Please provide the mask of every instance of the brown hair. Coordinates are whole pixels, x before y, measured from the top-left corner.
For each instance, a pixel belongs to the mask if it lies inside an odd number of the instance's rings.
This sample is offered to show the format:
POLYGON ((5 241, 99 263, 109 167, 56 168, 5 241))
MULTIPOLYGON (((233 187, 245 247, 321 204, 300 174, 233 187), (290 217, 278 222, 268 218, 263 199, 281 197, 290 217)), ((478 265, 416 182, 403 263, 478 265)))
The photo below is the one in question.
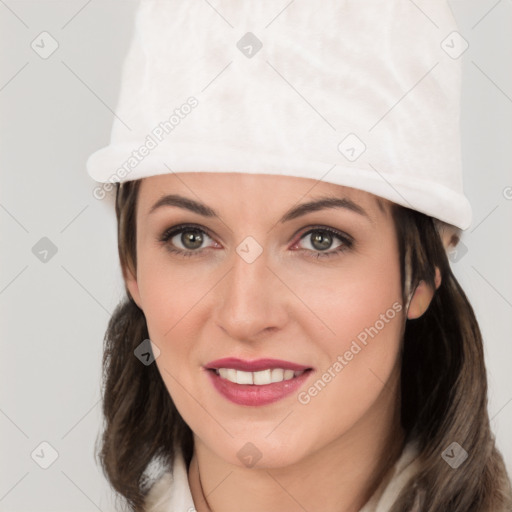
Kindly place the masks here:
MULTIPOLYGON (((435 267, 440 269, 442 281, 427 311, 419 319, 406 321, 402 353, 401 388, 402 399, 401 418, 407 441, 414 439, 418 444, 420 469, 400 495, 390 512, 420 511, 439 512, 506 512, 512 510, 512 491, 503 460, 495 445, 487 409, 487 383, 481 334, 473 309, 451 270, 440 232, 451 227, 419 212, 393 204, 392 212, 398 237, 403 290, 408 272, 413 286, 422 280, 434 287, 435 267), (455 441, 470 455, 460 468, 454 469, 440 456, 455 441)), ((152 461, 158 460, 166 468, 172 468, 176 448, 182 450, 187 466, 191 460, 193 448, 192 432, 177 411, 155 364, 144 366, 134 355, 135 348, 149 336, 144 315, 126 290, 127 296, 114 311, 105 335, 103 367, 103 412, 105 422, 99 454, 102 469, 124 505, 137 512, 143 512, 145 497, 148 491, 145 471, 152 461)), ((118 251, 124 275, 128 269, 136 276, 136 210, 140 179, 116 185, 116 212, 118 224, 118 251)))

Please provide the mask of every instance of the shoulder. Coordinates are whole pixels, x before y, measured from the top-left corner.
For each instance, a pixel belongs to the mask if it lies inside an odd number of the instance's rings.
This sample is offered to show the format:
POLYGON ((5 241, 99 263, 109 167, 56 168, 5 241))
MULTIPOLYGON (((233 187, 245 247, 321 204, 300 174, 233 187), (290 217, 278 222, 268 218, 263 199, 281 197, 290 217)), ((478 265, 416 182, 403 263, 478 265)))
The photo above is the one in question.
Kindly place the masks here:
POLYGON ((190 512, 195 511, 194 505, 188 481, 188 474, 185 462, 181 453, 178 451, 171 471, 165 471, 151 487, 145 499, 145 512, 174 512, 177 510, 185 512, 190 512))
POLYGON ((419 463, 418 459, 419 449, 416 441, 410 441, 404 448, 401 455, 392 468, 388 476, 367 503, 359 512, 387 512, 389 511, 401 492, 419 469, 419 463))
POLYGON ((146 512, 167 512, 171 510, 170 503, 172 497, 172 493, 177 491, 173 478, 172 473, 167 470, 153 485, 147 495, 145 501, 145 508, 146 512))

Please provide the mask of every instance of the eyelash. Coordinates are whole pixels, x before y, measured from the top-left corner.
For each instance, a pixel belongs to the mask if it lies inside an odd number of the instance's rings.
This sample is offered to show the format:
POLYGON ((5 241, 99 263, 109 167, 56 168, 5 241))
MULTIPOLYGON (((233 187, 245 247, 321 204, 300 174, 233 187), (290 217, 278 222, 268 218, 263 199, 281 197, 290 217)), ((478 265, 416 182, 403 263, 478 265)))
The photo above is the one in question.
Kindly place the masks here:
MULTIPOLYGON (((298 241, 295 245, 308 235, 316 232, 329 233, 342 242, 342 245, 328 252, 324 251, 313 251, 309 249, 298 249, 306 252, 308 257, 319 259, 324 258, 328 258, 339 255, 344 252, 351 249, 354 243, 350 236, 334 229, 322 226, 314 226, 307 231, 303 233, 298 241)), ((170 239, 177 235, 187 231, 197 231, 208 236, 210 238, 214 239, 207 231, 196 225, 189 224, 172 227, 164 231, 158 239, 158 241, 167 246, 166 248, 169 252, 177 254, 184 257, 193 257, 201 255, 206 248, 195 250, 183 250, 175 248, 168 243, 170 239)))

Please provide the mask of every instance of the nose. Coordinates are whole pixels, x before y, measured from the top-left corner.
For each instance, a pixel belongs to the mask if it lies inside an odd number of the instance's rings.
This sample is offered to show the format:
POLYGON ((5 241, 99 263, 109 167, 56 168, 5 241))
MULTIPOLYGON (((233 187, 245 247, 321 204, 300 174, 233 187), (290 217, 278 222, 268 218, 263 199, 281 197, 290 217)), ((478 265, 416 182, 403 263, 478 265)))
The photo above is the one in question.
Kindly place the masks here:
POLYGON ((290 293, 276 275, 276 270, 270 267, 266 252, 265 251, 254 261, 249 263, 236 252, 233 257, 231 269, 215 289, 215 309, 214 318, 218 326, 233 339, 240 341, 254 341, 261 338, 265 334, 282 329, 288 320, 288 304, 290 293))

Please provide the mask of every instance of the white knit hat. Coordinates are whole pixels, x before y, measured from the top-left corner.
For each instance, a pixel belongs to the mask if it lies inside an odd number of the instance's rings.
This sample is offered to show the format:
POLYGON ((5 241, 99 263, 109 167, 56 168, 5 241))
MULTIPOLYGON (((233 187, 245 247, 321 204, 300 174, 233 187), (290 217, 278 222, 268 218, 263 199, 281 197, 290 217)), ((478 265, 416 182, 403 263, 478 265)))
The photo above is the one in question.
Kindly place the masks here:
POLYGON ((463 192, 460 149, 459 108, 461 66, 459 57, 468 45, 457 32, 453 16, 446 0, 338 0, 279 2, 272 0, 217 0, 215 4, 202 0, 141 0, 136 15, 133 40, 123 68, 121 90, 109 145, 91 155, 86 163, 89 175, 98 182, 120 182, 171 172, 227 172, 273 174, 310 178, 363 190, 465 229, 471 224, 471 207, 463 192))

